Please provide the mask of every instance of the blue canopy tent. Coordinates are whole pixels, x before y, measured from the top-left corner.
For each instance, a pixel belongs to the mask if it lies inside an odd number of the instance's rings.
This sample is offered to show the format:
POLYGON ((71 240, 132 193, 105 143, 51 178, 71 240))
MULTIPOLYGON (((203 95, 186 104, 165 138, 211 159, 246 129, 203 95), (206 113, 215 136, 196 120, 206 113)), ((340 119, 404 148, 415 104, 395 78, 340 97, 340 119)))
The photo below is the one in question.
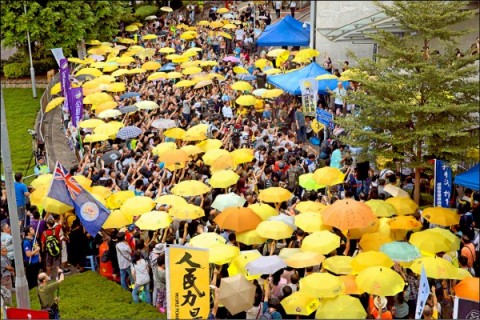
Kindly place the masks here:
POLYGON ((303 23, 295 19, 289 15, 278 22, 267 27, 256 41, 257 46, 309 46, 310 38, 310 27, 309 23, 305 29, 303 27, 303 23))
MULTIPOLYGON (((327 74, 331 74, 318 64, 316 63, 312 63, 302 68, 285 74, 275 75, 271 75, 267 77, 268 83, 272 84, 290 94, 295 95, 301 95, 300 85, 299 81, 306 78, 314 78, 320 75, 327 74)), ((327 94, 327 88, 330 90, 334 90, 337 86, 338 80, 334 79, 327 80, 318 80, 318 94, 327 94)), ((344 82, 344 87, 346 88, 348 84, 348 81, 344 82)))
POLYGON ((473 190, 480 190, 480 164, 478 164, 466 172, 457 175, 454 179, 454 184, 472 189, 473 190))

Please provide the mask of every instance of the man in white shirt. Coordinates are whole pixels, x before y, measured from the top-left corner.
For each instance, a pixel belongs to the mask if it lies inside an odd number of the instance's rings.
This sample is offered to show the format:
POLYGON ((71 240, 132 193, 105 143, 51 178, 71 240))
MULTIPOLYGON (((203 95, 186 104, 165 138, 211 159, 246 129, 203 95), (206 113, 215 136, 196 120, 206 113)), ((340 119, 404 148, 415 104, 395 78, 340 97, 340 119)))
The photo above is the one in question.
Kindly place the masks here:
POLYGON ((243 42, 245 34, 245 32, 241 25, 240 25, 236 31, 235 32, 235 38, 237 42, 243 42))
POLYGON ((340 81, 339 83, 338 81, 337 88, 330 92, 334 94, 335 100, 334 98, 335 111, 337 115, 343 114, 342 113, 345 106, 345 98, 347 93, 345 89, 344 90, 343 85, 340 81))
POLYGON ((222 106, 222 111, 223 117, 230 120, 231 119, 234 117, 232 108, 231 107, 229 104, 224 104, 223 108, 222 106))
POLYGON ((121 282, 121 286, 126 290, 128 290, 127 277, 128 276, 130 285, 133 281, 131 270, 131 249, 127 242, 125 238, 125 232, 119 232, 117 236, 119 242, 118 242, 116 246, 117 258, 120 271, 121 282))
POLYGON ((280 18, 280 14, 282 5, 282 1, 275 1, 275 5, 276 17, 278 19, 280 18))
POLYGON ((290 1, 290 6, 291 14, 293 18, 295 17, 296 3, 296 1, 292 1, 294 0, 290 1))

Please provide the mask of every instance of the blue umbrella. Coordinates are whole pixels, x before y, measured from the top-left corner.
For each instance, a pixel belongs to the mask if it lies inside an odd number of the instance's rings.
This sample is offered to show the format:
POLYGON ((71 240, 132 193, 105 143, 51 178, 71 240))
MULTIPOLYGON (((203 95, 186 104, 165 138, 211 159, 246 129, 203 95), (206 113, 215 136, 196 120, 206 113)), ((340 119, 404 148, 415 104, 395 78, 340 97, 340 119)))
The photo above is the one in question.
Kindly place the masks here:
POLYGON ((421 256, 419 250, 414 246, 406 242, 399 242, 398 241, 394 242, 386 243, 380 247, 380 252, 382 252, 389 256, 393 261, 408 262, 412 261, 421 256))
POLYGON ((134 138, 138 136, 143 133, 142 129, 139 128, 135 126, 128 126, 121 129, 117 132, 117 138, 119 138, 123 140, 126 140, 134 138))
POLYGON ((123 106, 118 108, 119 111, 123 114, 134 112, 138 111, 138 108, 136 106, 132 105, 133 106, 123 106))
POLYGON ((168 63, 166 64, 159 69, 159 71, 174 71, 176 68, 176 64, 172 63, 168 63))
POLYGON ((140 96, 141 94, 137 92, 128 92, 120 96, 120 98, 121 100, 133 97, 140 96))
POLYGON ((253 75, 247 74, 241 74, 237 76, 238 78, 238 79, 247 81, 251 81, 256 80, 257 77, 253 75))

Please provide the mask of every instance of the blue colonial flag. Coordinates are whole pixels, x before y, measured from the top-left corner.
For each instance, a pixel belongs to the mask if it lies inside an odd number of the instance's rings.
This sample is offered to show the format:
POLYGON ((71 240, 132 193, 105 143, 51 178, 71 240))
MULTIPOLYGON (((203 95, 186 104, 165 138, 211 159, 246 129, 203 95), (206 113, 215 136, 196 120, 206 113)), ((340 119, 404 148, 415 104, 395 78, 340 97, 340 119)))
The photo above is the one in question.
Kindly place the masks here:
POLYGON ((99 202, 77 182, 73 178, 71 174, 57 161, 51 185, 47 196, 74 207, 76 214, 89 234, 94 236, 100 231, 110 212, 99 202))

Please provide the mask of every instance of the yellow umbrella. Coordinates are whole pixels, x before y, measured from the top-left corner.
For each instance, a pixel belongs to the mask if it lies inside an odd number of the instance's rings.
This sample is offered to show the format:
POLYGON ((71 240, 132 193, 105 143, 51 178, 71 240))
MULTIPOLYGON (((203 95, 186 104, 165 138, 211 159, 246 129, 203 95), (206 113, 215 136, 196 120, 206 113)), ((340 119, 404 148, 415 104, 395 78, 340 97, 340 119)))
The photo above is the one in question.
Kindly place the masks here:
POLYGON ((265 189, 260 191, 258 198, 260 200, 264 202, 273 203, 280 203, 286 201, 287 201, 292 197, 292 193, 286 189, 279 187, 271 187, 267 189, 265 189))
POLYGON ((254 151, 253 149, 245 148, 239 148, 241 149, 236 149, 230 153, 233 158, 237 164, 248 163, 252 161, 254 157, 254 151))
POLYGON ((95 68, 84 68, 82 69, 76 73, 76 76, 85 75, 91 75, 95 77, 101 76, 103 73, 99 70, 95 68))
POLYGON ((415 259, 410 267, 413 272, 417 274, 421 274, 422 264, 425 269, 426 274, 428 278, 439 279, 455 279, 457 275, 456 268, 447 260, 436 256, 434 257, 424 257, 415 259))
POLYGON ((394 271, 389 268, 379 266, 375 266, 366 269, 359 273, 356 279, 356 282, 359 289, 360 290, 367 293, 379 296, 394 296, 398 293, 403 291, 405 283, 402 277, 398 273, 394 271))
POLYGON ((166 130, 164 133, 165 136, 168 137, 176 139, 182 139, 184 136, 186 131, 180 128, 173 128, 166 130))
POLYGON ((144 110, 152 110, 158 108, 159 108, 159 106, 156 102, 152 101, 140 101, 136 103, 135 102, 135 106, 139 109, 144 110))
POLYGON ((304 173, 306 174, 301 174, 298 178, 298 182, 300 186, 308 191, 313 190, 317 190, 326 187, 316 183, 314 179, 314 174, 312 173, 304 173))
POLYGON ((231 40, 232 39, 234 38, 229 34, 225 32, 219 32, 218 35, 231 40))
POLYGON ((90 190, 91 193, 99 196, 104 199, 107 199, 112 193, 113 192, 109 189, 103 186, 92 186, 90 190))
POLYGON ((292 254, 287 258, 285 260, 286 265, 290 267, 299 269, 300 268, 305 268, 317 265, 320 265, 325 258, 322 254, 314 252, 296 252, 292 254))
POLYGON ((178 72, 171 72, 167 74, 167 78, 170 79, 176 79, 181 78, 183 77, 182 73, 178 72))
POLYGON ((315 315, 315 319, 366 319, 367 314, 363 306, 358 298, 352 297, 348 295, 340 295, 336 297, 331 299, 322 299, 319 304, 319 306, 315 315))
POLYGON ((167 74, 164 72, 155 72, 148 76, 147 79, 149 81, 154 81, 167 78, 167 74))
POLYGON ((234 73, 237 74, 247 74, 249 73, 248 70, 242 67, 238 66, 237 66, 233 68, 234 73))
POLYGON ((122 214, 120 210, 112 210, 110 214, 106 221, 104 223, 102 227, 105 229, 121 228, 132 223, 134 218, 130 216, 128 217, 123 214, 122 214))
POLYGON ((202 72, 202 69, 199 67, 190 67, 185 69, 181 72, 185 75, 191 75, 196 74, 202 72))
POLYGON ((103 119, 110 118, 114 118, 121 115, 121 113, 119 110, 113 109, 109 109, 111 110, 107 110, 103 111, 97 115, 98 118, 103 119))
POLYGON ((413 214, 417 210, 418 206, 414 201, 409 198, 399 197, 391 197, 393 198, 389 198, 384 202, 391 204, 395 209, 397 213, 397 215, 406 215, 413 214))
POLYGON ((281 304, 285 310, 286 314, 293 315, 302 315, 307 316, 314 312, 318 308, 319 304, 319 299, 315 298, 304 292, 297 291, 292 294, 281 301, 281 304))
POLYGON ((187 203, 187 201, 183 198, 179 196, 173 195, 163 195, 158 197, 154 200, 155 202, 156 203, 162 205, 167 205, 173 207, 173 206, 177 206, 186 205, 187 203))
POLYGON ((171 224, 172 220, 167 212, 159 211, 151 211, 143 214, 134 224, 142 230, 156 230, 167 227, 171 224))
POLYGON ((256 230, 259 235, 260 236, 267 239, 281 240, 282 239, 290 238, 293 232, 293 229, 285 223, 280 221, 263 221, 257 226, 256 230))
POLYGON ((374 233, 368 233, 363 235, 359 243, 359 244, 363 251, 380 251, 380 248, 383 244, 388 243, 393 241, 393 240, 390 236, 382 233, 376 232, 374 233))
POLYGON ((135 62, 135 59, 133 57, 129 56, 121 56, 123 57, 116 58, 115 61, 118 65, 125 66, 129 66, 127 65, 131 64, 135 62))
POLYGON ((96 114, 97 114, 103 111, 113 109, 117 107, 118 105, 118 103, 114 101, 108 101, 98 104, 98 105, 96 104, 92 106, 92 110, 95 110, 96 114))
POLYGON ((300 248, 282 248, 277 256, 283 260, 289 259, 291 256, 297 253, 301 252, 300 248))
POLYGON ((234 24, 229 23, 224 25, 223 24, 223 28, 228 29, 235 29, 238 27, 234 24))
POLYGON ((219 157, 214 160, 210 167, 210 171, 212 172, 216 172, 222 170, 226 170, 228 169, 235 170, 237 166, 234 159, 233 158, 230 154, 226 154, 219 157))
POLYGON ((158 50, 160 51, 158 52, 163 53, 167 53, 165 54, 174 53, 175 51, 175 49, 174 48, 166 47, 165 47, 158 50))
POLYGON ((196 84, 191 80, 182 80, 178 82, 174 85, 174 86, 178 88, 186 87, 190 87, 196 84))
POLYGON ((289 52, 287 50, 283 49, 274 49, 270 51, 267 54, 267 56, 272 57, 276 57, 281 54, 285 52, 289 52))
POLYGON ((180 38, 186 40, 191 40, 198 36, 197 32, 193 31, 187 31, 183 33, 180 36, 180 38))
POLYGON ((398 216, 393 218, 388 222, 390 229, 405 230, 410 230, 419 229, 422 227, 422 223, 411 216, 398 216))
POLYGON ((253 210, 253 211, 265 221, 266 220, 270 217, 278 215, 278 211, 274 208, 264 203, 257 203, 250 205, 247 207, 253 210))
POLYGON ((167 6, 164 6, 160 8, 161 11, 168 12, 173 12, 173 9, 172 8, 167 6))
POLYGON ((431 223, 438 225, 444 226, 448 226, 455 225, 459 224, 460 218, 456 211, 451 209, 439 207, 432 207, 426 209, 422 211, 422 216, 431 223))
POLYGON ((377 266, 389 268, 393 266, 394 262, 390 258, 389 256, 382 252, 372 251, 368 251, 366 252, 362 252, 355 256, 351 264, 354 273, 359 273, 367 268, 377 266))
POLYGON ((41 207, 47 212, 59 214, 74 210, 72 209, 74 208, 61 202, 55 199, 49 197, 45 197, 42 203, 41 207))
POLYGON ((206 76, 210 79, 218 78, 216 79, 220 80, 225 80, 225 77, 224 76, 217 73, 210 73, 206 76))
POLYGON ((90 41, 86 41, 85 44, 90 45, 99 45, 102 43, 98 40, 88 40, 90 41))
POLYGON ((394 207, 390 204, 385 202, 386 201, 376 199, 372 199, 370 200, 365 202, 365 204, 369 206, 377 217, 391 217, 391 216, 396 214, 396 211, 394 207))
POLYGON ((176 184, 172 189, 171 191, 173 194, 186 197, 197 196, 204 194, 210 191, 212 189, 200 181, 191 180, 187 180, 176 184))
POLYGON ((139 74, 144 73, 147 71, 141 68, 135 68, 133 69, 128 70, 128 74, 139 74))
POLYGON ((161 64, 155 61, 147 61, 149 62, 145 62, 141 67, 142 69, 150 71, 156 70, 160 68, 161 66, 161 64))
POLYGON ((334 185, 343 183, 344 179, 344 175, 339 169, 332 167, 321 167, 323 168, 317 169, 314 173, 314 179, 319 185, 332 186, 334 185))
POLYGON ((30 201, 31 205, 37 205, 35 206, 41 205, 48 192, 49 186, 45 184, 35 188, 35 189, 30 195, 30 201))
POLYGON ((46 107, 45 112, 48 112, 52 110, 61 104, 62 104, 65 99, 64 97, 58 97, 56 98, 55 98, 48 103, 46 107))
POLYGON ((73 179, 82 187, 86 190, 90 192, 91 188, 92 180, 84 176, 80 175, 75 175, 77 176, 73 176, 73 179))
POLYGON ((202 248, 208 248, 216 246, 223 244, 225 244, 226 240, 221 235, 214 232, 206 232, 195 236, 190 239, 189 244, 190 246, 202 248))
POLYGON ((214 150, 210 150, 205 153, 202 158, 205 164, 210 166, 211 165, 212 165, 215 160, 222 156, 231 154, 226 150, 224 149, 212 149, 214 150))
POLYGON ((301 213, 310 211, 311 212, 321 212, 324 208, 325 210, 326 206, 319 202, 309 201, 302 201, 297 204, 296 203, 295 209, 301 212, 301 213))
POLYGON ((201 20, 203 21, 200 21, 196 24, 199 26, 209 26, 210 24, 210 22, 205 20, 201 20))
POLYGON ((41 186, 46 185, 50 185, 51 182, 53 178, 53 174, 43 174, 39 176, 30 183, 30 187, 31 186, 35 189, 39 188, 41 186))
POLYGON ((98 126, 94 129, 93 133, 99 135, 104 135, 109 136, 109 137, 117 134, 117 133, 120 129, 117 125, 113 125, 109 123, 105 123, 98 126))
POLYGON ((296 226, 304 231, 309 232, 319 231, 323 230, 327 230, 330 228, 328 227, 323 225, 323 219, 320 212, 305 212, 295 216, 295 226, 296 226))
POLYGON ((452 242, 443 234, 439 232, 428 229, 423 231, 413 233, 410 238, 409 242, 416 247, 421 251, 431 253, 444 252, 448 252, 460 249, 459 247, 455 248, 452 246, 452 242))
POLYGON ((186 162, 190 161, 190 158, 187 153, 182 150, 177 149, 171 151, 167 153, 163 153, 163 154, 159 156, 159 161, 165 163, 165 165, 177 165, 186 162))
POLYGON ((176 142, 165 142, 159 144, 153 148, 152 153, 159 156, 163 154, 172 150, 175 150, 177 147, 175 143, 176 142))
POLYGON ((145 40, 150 40, 157 39, 157 35, 153 34, 146 34, 148 35, 144 35, 143 38, 145 40))
POLYGON ((121 205, 120 209, 123 214, 127 216, 138 216, 150 211, 155 207, 155 203, 150 197, 142 196, 134 196, 136 197, 129 198, 121 205))
POLYGON ((281 69, 275 68, 271 68, 269 69, 264 71, 265 74, 270 75, 278 74, 282 72, 281 69))
POLYGON ((231 11, 227 8, 223 7, 224 8, 219 8, 216 12, 219 14, 227 13, 231 11))
POLYGON ((112 92, 121 92, 126 91, 126 87, 125 83, 121 82, 113 82, 115 83, 111 83, 107 89, 107 91, 112 92))
MULTIPOLYGON (((220 149, 223 144, 221 140, 215 139, 208 139, 206 140, 201 142, 196 145, 198 147, 205 152, 209 151, 214 150, 220 149)), ((207 128, 205 128, 205 132, 203 132, 203 127, 196 127, 199 129, 193 130, 194 128, 193 126, 192 128, 187 131, 190 132, 197 132, 206 133, 207 128)))
POLYGON ((307 293, 318 298, 333 298, 341 294, 344 290, 344 286, 343 281, 333 275, 326 273, 313 273, 305 277, 300 280, 300 291, 307 293))
POLYGON ((300 64, 306 64, 311 62, 311 60, 312 59, 301 56, 299 56, 297 57, 296 55, 296 57, 292 59, 292 63, 293 62, 300 64))
POLYGON ((263 58, 255 61, 254 65, 261 70, 262 70, 267 66, 272 66, 272 62, 270 60, 263 58))
POLYGON ((223 244, 212 247, 210 248, 209 249, 209 263, 220 265, 227 264, 225 263, 230 263, 235 257, 239 255, 240 251, 239 247, 223 244))
POLYGON ((89 134, 91 135, 86 135, 84 139, 83 140, 84 143, 90 143, 94 142, 105 141, 109 139, 109 136, 108 136, 104 134, 89 134))
POLYGON ((351 264, 353 258, 349 256, 333 256, 328 258, 323 261, 322 266, 327 270, 335 274, 340 275, 347 275, 351 274, 353 270, 351 264))
MULTIPOLYGON (((195 61, 189 61, 185 62, 180 65, 181 68, 184 69, 191 67, 195 67, 199 65, 201 61, 197 60, 193 60, 195 61)), ((195 52, 190 52, 195 54, 197 53, 195 52)))
POLYGON ((187 145, 180 148, 180 149, 184 151, 189 155, 191 156, 205 152, 197 146, 191 145, 187 145))
POLYGON ((301 249, 303 251, 310 251, 319 253, 324 254, 329 254, 340 246, 340 237, 332 232, 325 230, 321 231, 317 231, 312 233, 304 238, 302 242, 301 249))
POLYGON ((256 230, 250 230, 248 231, 243 232, 239 233, 236 233, 236 239, 237 241, 246 245, 255 245, 262 244, 268 240, 260 236, 256 230))
POLYGON ((61 92, 61 82, 56 83, 50 90, 50 94, 52 95, 55 95, 61 92))
POLYGON ((284 92, 283 90, 279 89, 271 89, 266 91, 262 94, 262 98, 276 98, 283 94, 284 92))
POLYGON ((256 101, 255 97, 252 95, 243 95, 239 97, 238 97, 235 102, 239 105, 244 106, 250 106, 255 105, 256 101))
POLYGON ((222 170, 214 173, 212 175, 209 181, 209 184, 214 188, 227 188, 232 185, 236 184, 240 176, 234 172, 230 170, 222 170))
POLYGON ((247 91, 251 91, 253 89, 252 85, 245 81, 237 81, 231 85, 231 88, 235 90, 247 91))
POLYGON ((119 69, 115 71, 112 74, 112 76, 116 77, 124 75, 129 73, 129 70, 125 69, 119 69))
POLYGON ((125 27, 125 31, 130 32, 138 31, 138 27, 135 25, 129 25, 125 27))
POLYGON ((135 42, 134 39, 126 38, 119 38, 118 42, 120 43, 127 44, 133 44, 135 42))
MULTIPOLYGON (((234 276, 238 274, 241 274, 245 276, 247 280, 252 280, 257 279, 262 275, 250 275, 246 269, 246 265, 251 262, 257 259, 262 256, 258 250, 249 250, 247 251, 240 251, 239 255, 236 256, 231 262, 228 269, 229 276, 234 276)), ((238 236, 237 239, 238 241, 238 236)))
POLYGON ((102 92, 98 92, 89 95, 84 98, 83 103, 86 104, 100 104, 104 102, 111 101, 113 101, 113 97, 106 93, 102 92))
POLYGON ((446 251, 456 251, 460 250, 460 238, 451 232, 450 230, 437 227, 429 229, 428 229, 423 232, 430 233, 428 232, 438 233, 442 235, 450 244, 450 249, 446 251))

